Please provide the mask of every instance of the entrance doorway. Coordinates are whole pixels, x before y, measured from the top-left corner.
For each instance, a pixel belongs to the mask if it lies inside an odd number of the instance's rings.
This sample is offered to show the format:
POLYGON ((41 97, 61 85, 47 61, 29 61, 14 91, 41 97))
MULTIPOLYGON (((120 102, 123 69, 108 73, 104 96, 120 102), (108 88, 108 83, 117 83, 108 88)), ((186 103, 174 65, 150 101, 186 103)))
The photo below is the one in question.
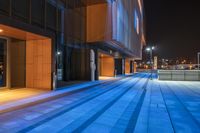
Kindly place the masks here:
POLYGON ((114 67, 114 57, 111 56, 106 54, 100 53, 99 56, 99 64, 98 62, 99 68, 98 66, 99 70, 99 78, 102 79, 100 78, 110 77, 114 77, 115 73, 114 75, 115 72, 113 71, 115 70, 114 67))
POLYGON ((129 59, 125 59, 125 74, 130 74, 131 72, 131 63, 130 65, 131 61, 129 59))
POLYGON ((7 26, 3 25, 0 25, 0 28, 4 30, 0 34, 0 89, 5 88, 34 88, 51 90, 52 86, 51 69, 51 53, 52 49, 51 39, 43 36, 28 32, 22 30, 7 26))

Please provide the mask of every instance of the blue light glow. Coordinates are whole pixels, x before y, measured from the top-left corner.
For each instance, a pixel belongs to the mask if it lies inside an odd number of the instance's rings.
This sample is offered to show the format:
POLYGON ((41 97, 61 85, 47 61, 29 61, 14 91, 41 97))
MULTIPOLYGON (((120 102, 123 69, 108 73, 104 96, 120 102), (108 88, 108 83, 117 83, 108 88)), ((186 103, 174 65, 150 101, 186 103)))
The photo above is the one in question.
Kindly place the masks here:
POLYGON ((139 18, 136 10, 135 9, 134 16, 134 27, 135 31, 137 31, 138 34, 139 32, 138 28, 139 26, 139 18))

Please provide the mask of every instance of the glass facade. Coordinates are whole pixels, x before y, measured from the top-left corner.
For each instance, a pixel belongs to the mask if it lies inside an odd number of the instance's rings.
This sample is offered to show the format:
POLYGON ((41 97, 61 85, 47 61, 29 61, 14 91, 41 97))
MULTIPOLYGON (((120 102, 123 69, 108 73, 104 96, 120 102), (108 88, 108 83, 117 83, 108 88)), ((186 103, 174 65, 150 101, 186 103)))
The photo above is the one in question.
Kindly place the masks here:
POLYGON ((5 87, 6 85, 6 59, 7 51, 6 53, 7 49, 7 44, 6 46, 7 42, 5 39, 0 38, 0 87, 5 87))

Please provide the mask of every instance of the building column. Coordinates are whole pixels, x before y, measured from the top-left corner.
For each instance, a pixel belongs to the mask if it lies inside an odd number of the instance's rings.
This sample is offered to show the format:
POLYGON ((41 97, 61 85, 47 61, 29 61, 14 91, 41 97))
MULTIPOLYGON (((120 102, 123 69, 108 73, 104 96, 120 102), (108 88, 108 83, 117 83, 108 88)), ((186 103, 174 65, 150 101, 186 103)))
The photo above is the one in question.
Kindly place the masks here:
POLYGON ((100 74, 99 69, 99 57, 98 50, 97 49, 93 49, 95 53, 95 63, 96 67, 95 74, 95 80, 99 80, 99 72, 100 74))
POLYGON ((134 61, 131 60, 130 63, 130 73, 134 73, 134 61))
POLYGON ((122 58, 115 58, 115 73, 116 75, 120 75, 125 74, 125 60, 122 58))

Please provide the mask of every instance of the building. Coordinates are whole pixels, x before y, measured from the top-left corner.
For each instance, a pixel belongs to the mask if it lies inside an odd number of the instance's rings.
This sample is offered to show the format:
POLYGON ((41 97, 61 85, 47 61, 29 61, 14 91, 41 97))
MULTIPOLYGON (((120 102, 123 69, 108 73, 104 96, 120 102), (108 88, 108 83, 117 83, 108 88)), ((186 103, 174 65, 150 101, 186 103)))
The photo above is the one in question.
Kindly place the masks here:
POLYGON ((145 43, 143 20, 143 0, 56 0, 0 0, 0 87, 13 88, 32 88, 55 89, 60 82, 65 82, 75 80, 98 80, 100 76, 114 76, 119 74, 132 73, 134 60, 141 59, 142 55, 141 53, 142 47, 145 43))

